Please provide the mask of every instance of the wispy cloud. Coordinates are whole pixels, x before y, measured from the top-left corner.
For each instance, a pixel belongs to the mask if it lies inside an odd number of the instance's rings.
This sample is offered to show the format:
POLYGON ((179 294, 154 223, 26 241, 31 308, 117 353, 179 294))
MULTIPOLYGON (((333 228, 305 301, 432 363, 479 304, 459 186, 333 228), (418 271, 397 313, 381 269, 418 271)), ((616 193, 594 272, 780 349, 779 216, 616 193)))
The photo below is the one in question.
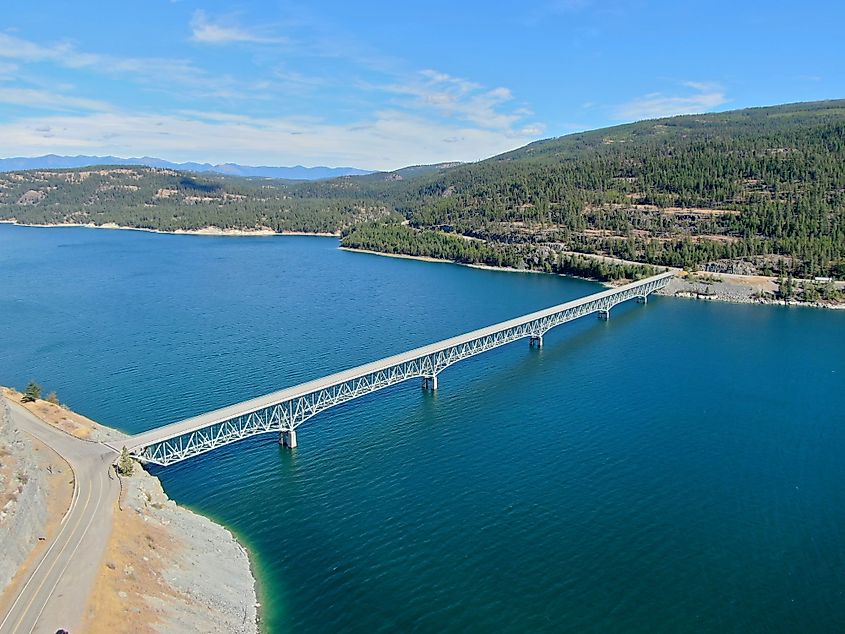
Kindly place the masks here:
POLYGON ((410 164, 456 160, 471 161, 512 149, 538 138, 545 129, 528 106, 504 86, 489 86, 435 69, 410 69, 406 61, 385 56, 369 47, 305 23, 298 28, 245 26, 233 16, 222 17, 195 11, 190 19, 190 38, 199 45, 256 44, 245 51, 244 66, 238 76, 222 74, 189 59, 122 56, 89 51, 72 41, 37 41, 0 31, 0 103, 31 107, 29 114, 0 121, 0 134, 5 152, 27 155, 50 152, 127 155, 158 155, 168 159, 277 164, 346 164, 387 170, 410 164), (124 85, 118 90, 103 93, 103 83, 91 82, 93 74, 124 85), (38 83, 32 77, 50 76, 62 81, 38 83), (80 96, 81 88, 93 86, 99 91, 80 96), (108 94, 112 104, 97 100, 100 94, 108 94), (286 39, 278 34, 293 31, 297 36, 286 39), (145 99, 135 99, 141 87, 145 99))
POLYGON ((198 10, 194 12, 191 22, 191 41, 200 43, 216 45, 235 43, 278 44, 287 42, 286 38, 274 35, 261 28, 248 28, 240 25, 230 18, 223 18, 215 21, 210 19, 204 11, 198 10))
POLYGON ((401 105, 418 110, 434 111, 440 116, 470 123, 480 128, 526 136, 539 134, 543 128, 539 123, 522 124, 527 117, 533 114, 529 109, 515 105, 513 93, 507 87, 486 88, 476 82, 431 69, 425 69, 402 82, 375 87, 386 92, 410 98, 399 102, 401 105))
POLYGON ((697 82, 689 81, 682 84, 686 89, 686 94, 668 95, 664 93, 651 93, 637 98, 616 107, 614 111, 614 118, 621 120, 639 120, 705 112, 724 104, 728 101, 725 91, 719 84, 708 82, 697 82))
POLYGON ((65 95, 50 91, 27 88, 5 87, 0 87, 0 104, 14 105, 55 110, 107 111, 111 109, 110 105, 101 101, 65 95))
MULTIPOLYGON (((179 98, 192 97, 211 97, 231 100, 260 99, 259 85, 226 75, 209 73, 188 59, 154 57, 124 57, 88 52, 69 42, 39 43, 0 32, 0 63, 9 69, 6 73, 12 73, 19 78, 25 73, 27 65, 46 63, 62 68, 105 76, 113 79, 130 81, 143 85, 150 90, 158 92, 167 92, 179 98)), ((0 79, 3 79, 3 67, 0 65, 0 79)))

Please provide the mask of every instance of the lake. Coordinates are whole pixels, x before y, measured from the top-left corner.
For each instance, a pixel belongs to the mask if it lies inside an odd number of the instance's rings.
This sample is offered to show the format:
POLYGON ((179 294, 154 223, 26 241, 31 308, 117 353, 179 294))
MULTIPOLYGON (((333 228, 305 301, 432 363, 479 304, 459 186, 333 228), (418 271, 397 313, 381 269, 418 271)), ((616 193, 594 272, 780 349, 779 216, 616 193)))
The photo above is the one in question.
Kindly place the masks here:
MULTIPOLYGON (((297 450, 282 449, 274 435, 254 438, 168 468, 155 469, 170 497, 229 526, 251 551, 259 580, 262 626, 267 632, 611 632, 827 632, 845 629, 845 311, 713 303, 652 296, 647 305, 616 306, 608 323, 589 316, 549 332, 540 351, 522 341, 457 364, 441 374, 437 393, 425 393, 414 380, 318 415, 299 429, 297 450)), ((0 382, 21 388, 33 378, 79 412, 130 434, 598 291, 595 283, 539 274, 499 272, 341 251, 336 239, 304 237, 230 238, 68 228, 44 229, 0 225, 0 382)))

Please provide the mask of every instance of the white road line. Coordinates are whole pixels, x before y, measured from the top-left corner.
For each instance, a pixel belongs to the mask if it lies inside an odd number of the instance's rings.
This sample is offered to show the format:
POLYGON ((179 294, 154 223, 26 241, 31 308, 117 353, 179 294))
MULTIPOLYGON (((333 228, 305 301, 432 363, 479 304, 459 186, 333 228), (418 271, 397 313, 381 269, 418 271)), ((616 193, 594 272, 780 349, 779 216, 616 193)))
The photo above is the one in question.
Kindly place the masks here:
MULTIPOLYGON (((87 535, 91 525, 96 517, 102 500, 102 483, 97 497, 97 501, 94 508, 94 512, 90 514, 89 520, 82 534, 76 542, 75 546, 70 554, 67 558, 63 567, 46 598, 41 602, 41 608, 36 616, 32 627, 29 632, 31 633, 35 628, 41 615, 68 567, 73 559, 81 543, 87 535)), ((88 503, 86 499, 85 509, 87 509, 88 503)))

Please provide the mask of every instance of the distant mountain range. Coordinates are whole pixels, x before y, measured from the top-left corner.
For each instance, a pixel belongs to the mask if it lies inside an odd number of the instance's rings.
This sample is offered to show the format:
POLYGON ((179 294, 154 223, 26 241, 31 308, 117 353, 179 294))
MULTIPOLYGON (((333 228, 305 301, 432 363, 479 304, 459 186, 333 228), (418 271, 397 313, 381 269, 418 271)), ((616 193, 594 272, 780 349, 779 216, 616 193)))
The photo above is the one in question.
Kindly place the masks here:
POLYGON ((53 169, 86 167, 96 165, 134 165, 200 172, 211 172, 233 176, 273 178, 296 180, 318 180, 342 176, 371 174, 372 170, 365 170, 349 167, 306 167, 299 165, 292 167, 254 166, 239 165, 234 163, 216 164, 187 162, 183 163, 176 163, 152 157, 130 158, 122 158, 111 156, 62 156, 52 154, 38 157, 19 157, 0 159, 0 172, 20 171, 34 169, 53 169))

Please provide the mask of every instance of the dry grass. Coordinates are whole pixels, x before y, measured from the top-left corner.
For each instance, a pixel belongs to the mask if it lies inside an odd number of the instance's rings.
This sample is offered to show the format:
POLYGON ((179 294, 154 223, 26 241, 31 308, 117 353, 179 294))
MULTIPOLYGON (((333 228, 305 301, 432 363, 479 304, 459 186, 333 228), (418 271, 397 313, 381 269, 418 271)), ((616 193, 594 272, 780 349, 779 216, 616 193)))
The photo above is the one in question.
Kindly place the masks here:
POLYGON ((30 403, 21 403, 21 393, 11 388, 3 387, 2 390, 5 396, 10 400, 21 404, 32 413, 49 424, 69 434, 82 439, 92 439, 102 427, 86 417, 71 411, 59 405, 40 399, 30 403))
POLYGON ((178 549, 176 541, 164 527, 145 520, 145 516, 131 509, 115 509, 111 534, 102 565, 90 597, 83 631, 93 634, 111 634, 117 632, 132 632, 136 634, 154 633, 159 622, 158 616, 146 597, 171 598, 172 592, 162 578, 162 573, 178 549))

